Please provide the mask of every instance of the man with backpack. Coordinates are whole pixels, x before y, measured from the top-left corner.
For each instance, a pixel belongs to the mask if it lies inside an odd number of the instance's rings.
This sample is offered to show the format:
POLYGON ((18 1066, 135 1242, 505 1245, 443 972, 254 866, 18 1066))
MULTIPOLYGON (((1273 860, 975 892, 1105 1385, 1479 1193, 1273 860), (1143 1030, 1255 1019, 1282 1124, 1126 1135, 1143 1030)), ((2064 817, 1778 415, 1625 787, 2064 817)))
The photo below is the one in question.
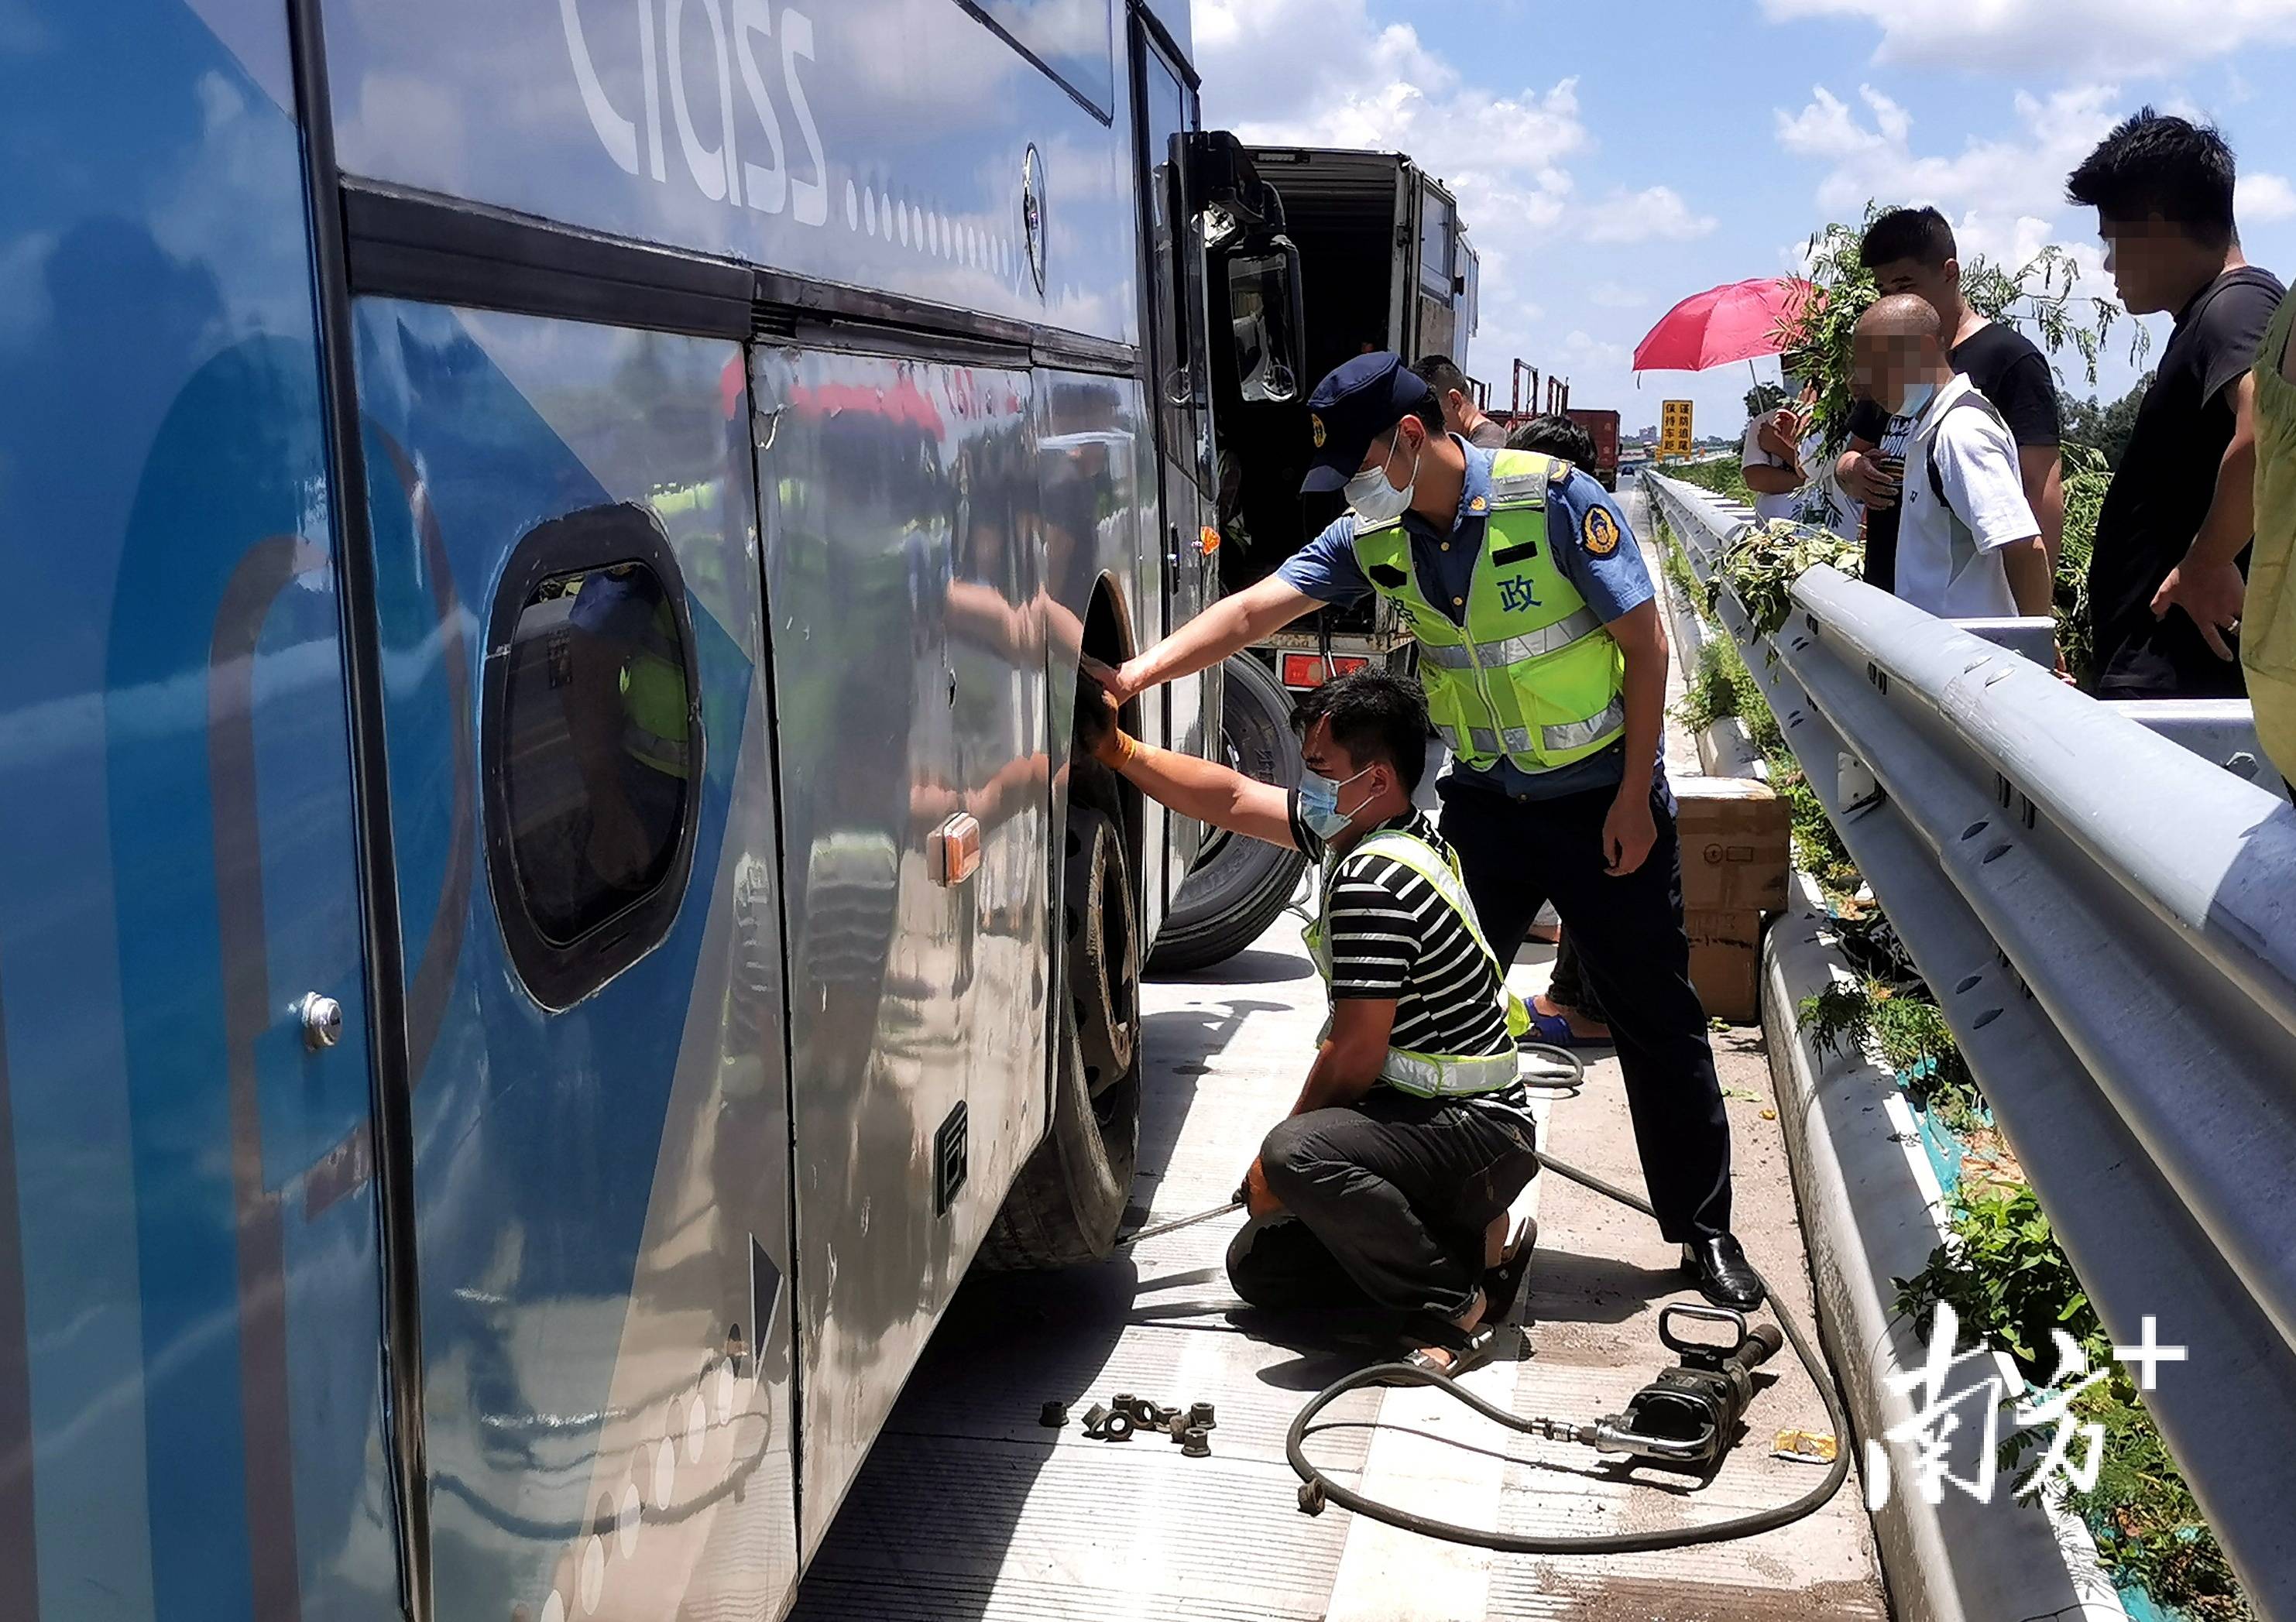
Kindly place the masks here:
POLYGON ((1885 296, 1865 312, 1855 331, 1855 352, 1859 391, 1910 423, 1895 574, 1895 595, 1940 618, 2047 617, 2051 612, 2052 577, 2038 524, 2025 495, 2016 443, 1999 413, 1949 361, 1940 316, 1928 299, 1911 293, 1885 296))

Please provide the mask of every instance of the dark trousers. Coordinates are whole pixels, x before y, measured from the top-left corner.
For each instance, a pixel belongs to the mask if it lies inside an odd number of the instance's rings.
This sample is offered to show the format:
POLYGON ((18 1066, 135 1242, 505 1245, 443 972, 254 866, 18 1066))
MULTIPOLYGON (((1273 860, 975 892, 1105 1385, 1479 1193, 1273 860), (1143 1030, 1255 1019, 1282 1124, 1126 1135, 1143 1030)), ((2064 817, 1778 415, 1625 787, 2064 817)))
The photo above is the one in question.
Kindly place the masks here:
POLYGON ((1484 1233, 1537 1170, 1529 1123, 1492 1109, 1414 1097, 1379 1085, 1357 1103, 1310 1111, 1279 1123, 1264 1140, 1259 1160, 1267 1184, 1289 1216, 1247 1225, 1227 1253, 1231 1284, 1244 1300, 1266 1307, 1370 1306, 1398 1313, 1457 1318, 1473 1306, 1484 1268, 1484 1233))
POLYGON ((1558 946, 1547 995, 1551 1001, 1595 1022, 1608 1024, 1599 1000, 1585 975, 1582 963, 1571 936, 1565 930, 1558 946))
POLYGON ((1607 788, 1544 800, 1520 799, 1456 780, 1445 781, 1441 833, 1456 849, 1479 920, 1501 963, 1511 963, 1541 905, 1552 900, 1614 1035, 1648 1195, 1666 1239, 1681 1242, 1728 1232, 1730 1208, 1730 1135, 1709 1041, 1706 1016, 1688 977, 1688 942, 1684 930, 1678 845, 1673 815, 1661 791, 1654 788, 1652 811, 1658 836, 1644 863, 1631 874, 1612 877, 1604 871, 1600 832, 1614 793, 1607 788))

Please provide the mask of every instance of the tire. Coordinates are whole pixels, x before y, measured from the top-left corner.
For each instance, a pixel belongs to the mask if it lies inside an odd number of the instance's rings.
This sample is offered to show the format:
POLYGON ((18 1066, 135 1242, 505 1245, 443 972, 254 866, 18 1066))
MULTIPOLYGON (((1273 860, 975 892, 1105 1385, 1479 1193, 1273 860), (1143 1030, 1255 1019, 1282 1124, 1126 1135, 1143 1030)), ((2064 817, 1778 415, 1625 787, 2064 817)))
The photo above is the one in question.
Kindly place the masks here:
POLYGON ((1097 1097, 1132 1073, 1138 1039, 1138 959, 1134 912, 1120 832, 1115 822, 1101 812, 1071 805, 1068 816, 1062 911, 1069 991, 1089 1093, 1097 1097))
POLYGON ((1139 1143, 1140 1093, 1136 1070, 1093 1099, 1073 1014, 1064 1007, 1059 1016, 1054 1121, 1046 1137, 1027 1160, 982 1243, 976 1260, 985 1268, 1011 1271, 1062 1267, 1103 1259, 1111 1253, 1129 1199, 1139 1143))
MULTIPOLYGON (((1148 963, 1152 971, 1167 973, 1186 972, 1216 964, 1249 946, 1279 915, 1295 891, 1307 864, 1306 856, 1254 840, 1218 833, 1210 839, 1164 920, 1148 963)), ((1271 672, 1253 657, 1240 653, 1226 659, 1221 736, 1228 764, 1261 781, 1295 789, 1303 769, 1290 731, 1291 700, 1271 672)))

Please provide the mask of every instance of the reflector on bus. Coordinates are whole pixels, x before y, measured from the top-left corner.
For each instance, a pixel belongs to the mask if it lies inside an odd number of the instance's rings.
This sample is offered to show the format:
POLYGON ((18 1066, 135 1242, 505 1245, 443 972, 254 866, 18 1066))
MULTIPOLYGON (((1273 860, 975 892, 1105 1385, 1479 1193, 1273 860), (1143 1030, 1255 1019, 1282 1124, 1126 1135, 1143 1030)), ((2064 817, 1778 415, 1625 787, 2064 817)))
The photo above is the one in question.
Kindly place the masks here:
POLYGON ((1365 668, 1372 662, 1366 656, 1332 654, 1327 673, 1324 656, 1312 652, 1283 652, 1279 659, 1279 678, 1286 688, 1296 690, 1313 689, 1333 676, 1348 675, 1365 668))

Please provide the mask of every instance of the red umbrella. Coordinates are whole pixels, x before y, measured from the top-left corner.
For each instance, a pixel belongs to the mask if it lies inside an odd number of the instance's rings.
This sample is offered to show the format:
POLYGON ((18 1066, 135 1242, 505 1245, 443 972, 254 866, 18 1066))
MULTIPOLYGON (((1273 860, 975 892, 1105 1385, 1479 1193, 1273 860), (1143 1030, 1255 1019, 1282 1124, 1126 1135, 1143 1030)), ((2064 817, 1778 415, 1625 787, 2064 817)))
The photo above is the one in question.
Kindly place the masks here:
POLYGON ((1636 348, 1634 370, 1702 370, 1782 351, 1778 332, 1784 324, 1799 311, 1812 285, 1798 277, 1756 278, 1714 288, 1683 299, 1659 321, 1636 348))

